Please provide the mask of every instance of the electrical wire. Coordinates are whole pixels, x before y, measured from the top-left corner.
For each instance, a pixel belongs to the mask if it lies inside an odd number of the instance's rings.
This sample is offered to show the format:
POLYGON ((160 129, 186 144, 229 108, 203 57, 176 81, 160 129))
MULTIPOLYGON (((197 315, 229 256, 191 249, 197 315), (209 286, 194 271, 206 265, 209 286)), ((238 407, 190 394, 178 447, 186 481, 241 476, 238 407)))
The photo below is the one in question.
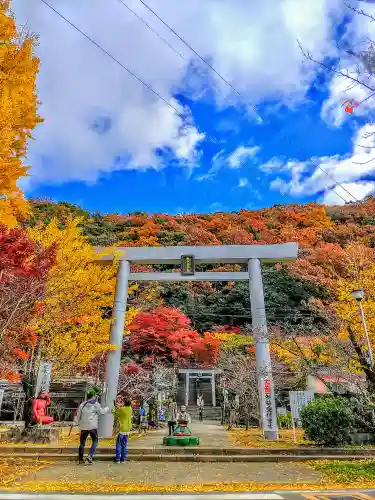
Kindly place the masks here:
MULTIPOLYGON (((51 5, 45 0, 40 0, 43 4, 51 10, 57 15, 94 45, 135 79, 166 104, 184 121, 190 125, 190 123, 182 113, 165 98, 155 90, 141 78, 121 62, 86 33, 77 26, 51 5)), ((212 142, 216 144, 218 143, 217 139, 213 138, 199 129, 199 128, 195 123, 195 126, 199 133, 204 135, 212 142)), ((345 203, 349 202, 335 191, 333 191, 336 195, 342 199, 345 203)), ((331 177, 335 185, 341 186, 344 191, 347 190, 331 177)), ((324 184, 329 190, 333 189, 330 185, 324 184)), ((311 160, 314 164, 323 171, 312 159, 311 160)), ((330 176, 328 173, 324 172, 329 178, 330 176)), ((353 197, 356 201, 360 201, 353 197)))
POLYGON ((45 0, 39 0, 54 12, 62 19, 83 36, 92 43, 101 51, 121 67, 140 83, 144 86, 157 97, 160 99, 177 113, 177 114, 185 119, 185 118, 176 107, 175 107, 166 99, 132 71, 128 68, 92 38, 83 31, 77 26, 73 23, 60 12, 52 6, 45 0))
MULTIPOLYGON (((160 16, 150 7, 148 6, 144 0, 139 0, 139 2, 161 22, 165 26, 187 47, 213 72, 235 93, 256 112, 257 115, 264 121, 275 128, 281 136, 285 138, 291 145, 299 147, 275 124, 274 125, 268 117, 264 118, 255 104, 249 100, 241 93, 225 78, 204 58, 183 38, 179 35, 177 31, 173 28, 160 16)), ((339 186, 352 198, 357 202, 361 202, 328 172, 315 162, 309 155, 305 155, 304 151, 300 149, 301 153, 308 158, 310 162, 333 181, 335 186, 339 186)), ((334 191, 342 200, 343 198, 334 191)), ((347 203, 347 199, 343 201, 347 203)))
MULTIPOLYGON (((148 23, 130 7, 128 6, 124 0, 116 0, 123 6, 133 15, 141 22, 153 33, 164 43, 177 55, 182 59, 189 62, 189 59, 179 52, 148 23)), ((194 66, 191 70, 204 78, 207 76, 198 70, 198 68, 194 66)), ((212 86, 220 95, 224 97, 224 96, 220 89, 211 82, 209 82, 212 86)))

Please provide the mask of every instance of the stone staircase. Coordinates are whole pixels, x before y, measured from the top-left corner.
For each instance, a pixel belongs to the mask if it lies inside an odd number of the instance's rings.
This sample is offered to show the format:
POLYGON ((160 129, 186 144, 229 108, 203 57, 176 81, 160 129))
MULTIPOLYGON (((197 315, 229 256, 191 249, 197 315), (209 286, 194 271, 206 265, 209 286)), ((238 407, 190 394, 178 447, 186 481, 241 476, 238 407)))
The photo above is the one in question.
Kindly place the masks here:
MULTIPOLYGON (((221 421, 221 407, 216 407, 208 406, 203 408, 203 420, 206 420, 221 421)), ((199 410, 197 406, 188 406, 187 410, 191 417, 193 422, 199 420, 199 410)))

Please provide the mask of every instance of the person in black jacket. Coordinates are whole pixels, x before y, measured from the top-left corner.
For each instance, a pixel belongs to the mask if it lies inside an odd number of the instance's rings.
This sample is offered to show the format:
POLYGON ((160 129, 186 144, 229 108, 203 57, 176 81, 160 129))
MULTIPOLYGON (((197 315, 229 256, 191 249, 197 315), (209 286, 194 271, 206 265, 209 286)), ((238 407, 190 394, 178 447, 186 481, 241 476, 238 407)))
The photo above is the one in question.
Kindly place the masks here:
POLYGON ((26 374, 23 370, 20 370, 19 373, 21 377, 21 383, 23 391, 25 395, 25 401, 23 411, 23 419, 25 424, 25 428, 29 428, 31 423, 32 409, 32 400, 34 396, 34 392, 33 383, 31 376, 26 374))

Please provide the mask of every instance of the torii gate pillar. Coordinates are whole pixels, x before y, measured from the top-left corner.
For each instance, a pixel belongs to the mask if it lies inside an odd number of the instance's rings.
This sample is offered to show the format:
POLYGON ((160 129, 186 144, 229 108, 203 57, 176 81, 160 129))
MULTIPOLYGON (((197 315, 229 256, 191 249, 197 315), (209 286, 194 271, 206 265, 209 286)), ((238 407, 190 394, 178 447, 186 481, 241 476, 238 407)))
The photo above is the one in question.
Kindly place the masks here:
POLYGON ((274 386, 273 380, 266 318, 264 298, 264 293, 261 268, 260 259, 249 259, 249 276, 252 322, 252 328, 254 337, 258 386, 262 427, 265 439, 274 440, 278 440, 278 433, 274 386))

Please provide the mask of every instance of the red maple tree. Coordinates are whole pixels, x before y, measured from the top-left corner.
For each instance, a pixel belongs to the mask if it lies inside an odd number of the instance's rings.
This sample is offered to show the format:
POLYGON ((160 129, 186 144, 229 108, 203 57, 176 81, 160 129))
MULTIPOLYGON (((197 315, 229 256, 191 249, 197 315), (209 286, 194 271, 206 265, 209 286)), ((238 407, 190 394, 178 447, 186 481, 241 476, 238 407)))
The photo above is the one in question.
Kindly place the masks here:
POLYGON ((209 367, 219 359, 220 353, 220 342, 211 335, 206 333, 205 336, 198 339, 196 343, 193 345, 193 349, 196 363, 197 363, 201 366, 209 367))
POLYGON ((129 327, 131 333, 129 341, 131 351, 139 357, 143 362, 151 359, 166 362, 185 364, 194 361, 206 365, 212 363, 215 357, 218 347, 213 339, 205 338, 201 338, 198 332, 191 328, 190 323, 190 319, 177 308, 160 307, 148 312, 142 312, 137 315, 129 327))
POLYGON ((37 314, 37 303, 43 295, 49 270, 54 263, 55 255, 55 246, 44 250, 36 246, 23 230, 18 228, 10 229, 4 225, 0 225, 0 361, 0 376, 11 378, 20 361, 25 360, 28 356, 25 349, 35 343, 35 333, 27 329, 27 325, 33 315, 37 314))
POLYGON ((150 312, 142 312, 137 315, 129 327, 131 333, 130 338, 130 345, 132 352, 137 354, 141 359, 152 358, 170 362, 183 362, 189 359, 193 356, 193 344, 200 338, 198 333, 190 327, 190 320, 179 309, 175 308, 160 307, 150 312))

